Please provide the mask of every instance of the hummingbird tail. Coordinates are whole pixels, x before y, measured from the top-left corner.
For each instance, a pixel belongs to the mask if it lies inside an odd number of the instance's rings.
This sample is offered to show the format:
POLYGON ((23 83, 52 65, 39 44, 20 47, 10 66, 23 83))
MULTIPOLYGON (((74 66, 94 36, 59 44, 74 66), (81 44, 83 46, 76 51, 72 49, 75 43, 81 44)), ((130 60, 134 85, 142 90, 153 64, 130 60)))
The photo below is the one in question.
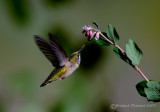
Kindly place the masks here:
POLYGON ((40 87, 44 87, 46 85, 50 83, 48 82, 43 82, 40 86, 40 87))
POLYGON ((43 83, 39 86, 42 87, 46 85, 47 84, 43 83))
POLYGON ((52 80, 48 78, 39 86, 42 87, 43 87, 47 85, 53 81, 55 81, 59 78, 57 77, 53 79, 52 80))
POLYGON ((59 78, 58 77, 54 77, 55 70, 52 71, 52 72, 47 78, 40 86, 41 87, 43 87, 47 85, 53 81, 55 81, 59 78))

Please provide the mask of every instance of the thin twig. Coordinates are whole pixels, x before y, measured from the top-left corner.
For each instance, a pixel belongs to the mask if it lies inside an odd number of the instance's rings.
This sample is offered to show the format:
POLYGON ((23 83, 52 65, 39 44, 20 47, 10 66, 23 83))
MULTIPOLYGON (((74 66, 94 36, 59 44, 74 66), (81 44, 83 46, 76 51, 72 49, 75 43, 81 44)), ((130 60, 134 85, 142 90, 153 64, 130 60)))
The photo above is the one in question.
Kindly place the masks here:
MULTIPOLYGON (((147 77, 146 77, 138 66, 135 66, 136 69, 142 76, 148 83, 149 81, 147 77)), ((101 34, 103 38, 104 37, 107 41, 113 45, 115 44, 111 41, 100 32, 100 36, 101 34)), ((125 53, 125 52, 120 46, 116 45, 115 45, 121 52, 125 53)), ((96 30, 96 29, 95 28, 95 30, 96 30)))
POLYGON ((148 78, 144 75, 140 68, 138 68, 138 71, 147 82, 149 82, 148 78))

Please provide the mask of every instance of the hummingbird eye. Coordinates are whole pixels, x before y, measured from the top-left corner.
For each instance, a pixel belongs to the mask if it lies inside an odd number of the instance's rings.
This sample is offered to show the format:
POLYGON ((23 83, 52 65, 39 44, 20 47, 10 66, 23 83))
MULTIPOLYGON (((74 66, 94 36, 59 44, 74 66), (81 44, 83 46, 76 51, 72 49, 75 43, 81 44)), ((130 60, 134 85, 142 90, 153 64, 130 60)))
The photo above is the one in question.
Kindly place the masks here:
POLYGON ((80 57, 80 55, 79 53, 76 57, 77 62, 78 61, 80 57))
POLYGON ((78 53, 77 58, 80 58, 80 54, 79 55, 78 53))

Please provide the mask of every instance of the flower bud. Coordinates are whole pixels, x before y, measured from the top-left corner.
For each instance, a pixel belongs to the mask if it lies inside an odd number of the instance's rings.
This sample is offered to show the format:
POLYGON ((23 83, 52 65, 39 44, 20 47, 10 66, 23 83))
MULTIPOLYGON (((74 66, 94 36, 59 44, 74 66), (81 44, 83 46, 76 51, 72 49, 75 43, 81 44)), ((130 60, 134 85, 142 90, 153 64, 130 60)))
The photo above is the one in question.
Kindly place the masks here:
POLYGON ((84 29, 82 32, 82 34, 86 32, 84 29))
POLYGON ((91 36, 90 35, 90 32, 88 30, 87 32, 87 37, 91 36))
POLYGON ((97 41, 99 38, 99 32, 97 32, 95 38, 97 41))
POLYGON ((89 34, 89 35, 92 39, 93 36, 93 33, 90 29, 89 34))

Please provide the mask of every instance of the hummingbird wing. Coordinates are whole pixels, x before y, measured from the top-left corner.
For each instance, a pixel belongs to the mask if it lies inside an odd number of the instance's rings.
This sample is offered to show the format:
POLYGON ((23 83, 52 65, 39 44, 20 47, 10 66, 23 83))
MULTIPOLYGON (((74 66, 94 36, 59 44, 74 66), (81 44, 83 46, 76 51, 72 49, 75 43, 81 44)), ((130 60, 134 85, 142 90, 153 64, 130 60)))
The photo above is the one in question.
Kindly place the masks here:
POLYGON ((67 57, 66 53, 55 38, 49 33, 48 35, 49 37, 49 42, 46 41, 39 36, 38 35, 34 35, 34 40, 35 38, 36 43, 40 49, 47 58, 52 64, 54 67, 60 67, 64 66, 66 61, 67 61, 67 57))

